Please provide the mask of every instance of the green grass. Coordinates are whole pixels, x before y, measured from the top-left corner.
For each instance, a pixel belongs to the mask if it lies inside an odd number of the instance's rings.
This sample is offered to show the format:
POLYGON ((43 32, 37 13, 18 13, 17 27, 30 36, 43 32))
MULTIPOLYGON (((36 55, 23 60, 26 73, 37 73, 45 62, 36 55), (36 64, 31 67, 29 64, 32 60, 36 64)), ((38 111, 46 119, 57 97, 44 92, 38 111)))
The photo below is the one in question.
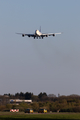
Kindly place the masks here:
POLYGON ((38 113, 32 114, 28 114, 20 112, 18 113, 11 113, 7 112, 3 113, 5 112, 0 112, 0 120, 19 120, 32 119, 47 119, 45 120, 50 119, 80 119, 80 113, 57 113, 49 114, 51 113, 47 114, 36 114, 38 113))

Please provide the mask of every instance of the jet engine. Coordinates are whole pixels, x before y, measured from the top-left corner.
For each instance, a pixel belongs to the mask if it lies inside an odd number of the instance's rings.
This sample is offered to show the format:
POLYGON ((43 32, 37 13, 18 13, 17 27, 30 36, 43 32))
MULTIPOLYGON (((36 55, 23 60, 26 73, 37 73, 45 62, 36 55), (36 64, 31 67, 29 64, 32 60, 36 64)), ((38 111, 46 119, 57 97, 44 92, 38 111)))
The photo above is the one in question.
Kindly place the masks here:
POLYGON ((45 36, 48 37, 48 35, 45 36))
POLYGON ((26 34, 22 34, 22 37, 26 36, 24 35, 26 34))
POLYGON ((55 36, 55 34, 52 35, 55 36))

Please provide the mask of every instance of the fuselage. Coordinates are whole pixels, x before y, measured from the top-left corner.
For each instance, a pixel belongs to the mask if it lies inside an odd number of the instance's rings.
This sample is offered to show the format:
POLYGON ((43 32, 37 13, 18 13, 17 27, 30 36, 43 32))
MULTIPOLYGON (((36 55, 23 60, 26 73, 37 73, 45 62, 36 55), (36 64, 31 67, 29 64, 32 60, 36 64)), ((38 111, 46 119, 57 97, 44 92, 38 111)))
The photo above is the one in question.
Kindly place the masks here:
POLYGON ((40 37, 42 34, 39 30, 36 30, 35 33, 35 35, 40 37))

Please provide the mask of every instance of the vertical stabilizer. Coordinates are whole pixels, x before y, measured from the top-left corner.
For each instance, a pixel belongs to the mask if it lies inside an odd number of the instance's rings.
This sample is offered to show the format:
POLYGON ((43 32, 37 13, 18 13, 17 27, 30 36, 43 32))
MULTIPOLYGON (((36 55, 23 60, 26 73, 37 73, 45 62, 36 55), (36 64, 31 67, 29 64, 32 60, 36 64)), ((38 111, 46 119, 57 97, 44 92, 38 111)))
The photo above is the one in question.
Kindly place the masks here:
POLYGON ((40 25, 40 30, 39 30, 41 33, 41 27, 40 25))

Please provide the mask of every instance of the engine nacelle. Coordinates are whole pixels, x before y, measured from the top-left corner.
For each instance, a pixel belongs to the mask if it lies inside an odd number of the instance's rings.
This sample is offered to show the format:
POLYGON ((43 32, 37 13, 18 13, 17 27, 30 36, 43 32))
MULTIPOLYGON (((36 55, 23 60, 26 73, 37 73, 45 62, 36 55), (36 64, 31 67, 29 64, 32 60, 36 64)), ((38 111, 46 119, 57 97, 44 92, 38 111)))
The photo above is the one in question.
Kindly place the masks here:
POLYGON ((55 34, 52 35, 55 36, 55 34))
POLYGON ((27 36, 30 37, 30 35, 27 36))
POLYGON ((22 38, 23 37, 26 35, 22 34, 22 38))
POLYGON ((45 36, 48 37, 48 35, 45 36))

